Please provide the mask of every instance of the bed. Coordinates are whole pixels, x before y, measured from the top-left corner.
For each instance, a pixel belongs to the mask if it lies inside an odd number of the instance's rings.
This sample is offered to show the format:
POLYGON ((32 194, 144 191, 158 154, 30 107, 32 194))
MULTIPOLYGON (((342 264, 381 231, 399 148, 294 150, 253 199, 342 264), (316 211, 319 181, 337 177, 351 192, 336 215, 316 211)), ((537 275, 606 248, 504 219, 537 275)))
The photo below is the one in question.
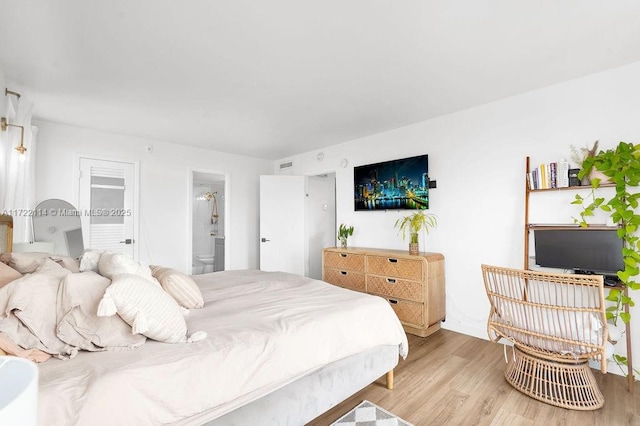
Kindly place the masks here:
MULTIPOLYGON (((144 424, 209 425, 284 424, 301 426, 393 369, 401 356, 406 357, 408 348, 406 336, 398 319, 384 299, 340 288, 320 281, 280 272, 246 271, 218 272, 191 277, 202 296, 202 308, 183 310, 187 332, 181 342, 164 343, 132 334, 135 324, 128 329, 128 341, 118 345, 102 336, 100 340, 78 321, 78 312, 87 317, 109 297, 118 302, 115 292, 108 290, 130 274, 115 275, 108 279, 92 271, 66 273, 52 267, 57 274, 47 281, 49 304, 55 287, 57 331, 71 337, 81 334, 92 343, 65 346, 50 359, 39 364, 40 377, 38 417, 41 424, 80 425, 144 424), (88 288, 94 288, 89 302, 76 303, 74 316, 70 314, 69 291, 77 296, 79 288, 84 298, 88 288)), ((0 288, 0 304, 6 316, 0 322, 0 332, 9 333, 12 325, 7 316, 7 293, 15 294, 16 282, 48 273, 44 271, 35 271, 0 288)), ((90 317, 90 321, 119 321, 127 315, 118 310, 118 316, 90 317)), ((44 344, 33 350, 47 352, 55 352, 44 344)))

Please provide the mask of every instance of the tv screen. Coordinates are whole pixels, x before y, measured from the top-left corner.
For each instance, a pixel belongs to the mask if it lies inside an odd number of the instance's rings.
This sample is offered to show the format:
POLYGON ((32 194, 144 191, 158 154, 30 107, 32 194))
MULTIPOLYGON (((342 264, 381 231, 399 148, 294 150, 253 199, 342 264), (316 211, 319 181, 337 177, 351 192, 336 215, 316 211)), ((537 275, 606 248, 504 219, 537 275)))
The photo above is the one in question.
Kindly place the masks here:
POLYGON ((617 271, 625 269, 621 252, 623 244, 622 240, 618 238, 616 229, 594 229, 576 228, 574 229, 554 229, 534 230, 535 246, 535 256, 536 264, 540 266, 567 269, 571 269, 607 275, 616 275, 617 271))
POLYGON ((428 154, 412 157, 354 167, 354 207, 356 211, 365 211, 395 209, 429 209, 429 201, 428 154))

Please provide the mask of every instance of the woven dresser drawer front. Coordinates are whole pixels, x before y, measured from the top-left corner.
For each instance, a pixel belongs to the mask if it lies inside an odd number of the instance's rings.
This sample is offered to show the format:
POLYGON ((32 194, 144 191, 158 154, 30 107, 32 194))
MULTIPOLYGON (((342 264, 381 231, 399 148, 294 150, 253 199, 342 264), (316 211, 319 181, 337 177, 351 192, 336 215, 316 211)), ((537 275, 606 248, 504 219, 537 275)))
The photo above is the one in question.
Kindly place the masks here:
POLYGON ((357 291, 365 292, 365 277, 364 273, 331 269, 325 269, 323 279, 326 282, 357 291))
POLYGON ((367 273, 389 277, 402 278, 419 281, 422 281, 423 277, 423 262, 419 259, 411 259, 380 256, 373 256, 369 255, 367 259, 367 273))
POLYGON ((394 311, 401 322, 418 327, 424 326, 424 312, 423 305, 418 303, 399 300, 392 299, 388 299, 394 311))
POLYGON ((324 266, 328 268, 332 268, 344 270, 364 272, 365 256, 361 254, 346 253, 327 251, 324 255, 324 266))
POLYGON ((423 286, 421 282, 412 281, 371 275, 367 277, 367 291, 373 293, 394 298, 399 298, 407 300, 411 300, 417 302, 423 302, 424 298, 423 291, 423 286))

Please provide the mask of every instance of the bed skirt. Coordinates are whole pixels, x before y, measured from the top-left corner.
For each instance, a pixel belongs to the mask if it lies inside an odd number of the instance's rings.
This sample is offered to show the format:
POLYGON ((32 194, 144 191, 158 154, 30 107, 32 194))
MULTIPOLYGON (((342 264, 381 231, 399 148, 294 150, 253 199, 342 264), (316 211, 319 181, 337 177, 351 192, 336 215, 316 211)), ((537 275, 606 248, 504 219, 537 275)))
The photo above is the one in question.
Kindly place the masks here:
POLYGON ((263 397, 222 416, 208 422, 206 412, 177 423, 181 425, 231 426, 257 425, 264 426, 300 426, 312 420, 378 379, 397 365, 399 357, 397 345, 380 346, 329 364, 263 397))

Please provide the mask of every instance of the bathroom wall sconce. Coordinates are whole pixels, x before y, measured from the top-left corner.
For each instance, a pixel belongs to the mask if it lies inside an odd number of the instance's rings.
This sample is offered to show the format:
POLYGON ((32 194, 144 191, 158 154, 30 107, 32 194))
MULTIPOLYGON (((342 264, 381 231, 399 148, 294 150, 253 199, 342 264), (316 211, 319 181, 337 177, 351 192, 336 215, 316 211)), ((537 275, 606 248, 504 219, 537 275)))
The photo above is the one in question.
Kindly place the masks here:
POLYGON ((24 145, 24 126, 8 123, 7 118, 2 116, 0 119, 0 131, 7 131, 8 127, 13 127, 20 128, 21 132, 20 142, 19 146, 15 147, 15 150, 19 152, 20 154, 24 155, 27 149, 24 145))
POLYGON ((21 95, 20 93, 10 90, 7 88, 5 88, 5 96, 7 96, 11 95, 16 96, 18 100, 20 99, 21 95))
POLYGON ((195 198, 200 201, 210 201, 211 199, 215 197, 215 195, 217 192, 212 193, 210 192, 206 192, 202 194, 201 194, 195 198))
MULTIPOLYGON (((211 224, 217 225, 219 217, 217 207, 217 201, 216 197, 217 191, 215 192, 206 192, 195 198, 201 201, 205 200, 208 202, 213 199, 213 206, 211 214, 211 224)), ((217 234, 217 228, 216 231, 217 234)))

